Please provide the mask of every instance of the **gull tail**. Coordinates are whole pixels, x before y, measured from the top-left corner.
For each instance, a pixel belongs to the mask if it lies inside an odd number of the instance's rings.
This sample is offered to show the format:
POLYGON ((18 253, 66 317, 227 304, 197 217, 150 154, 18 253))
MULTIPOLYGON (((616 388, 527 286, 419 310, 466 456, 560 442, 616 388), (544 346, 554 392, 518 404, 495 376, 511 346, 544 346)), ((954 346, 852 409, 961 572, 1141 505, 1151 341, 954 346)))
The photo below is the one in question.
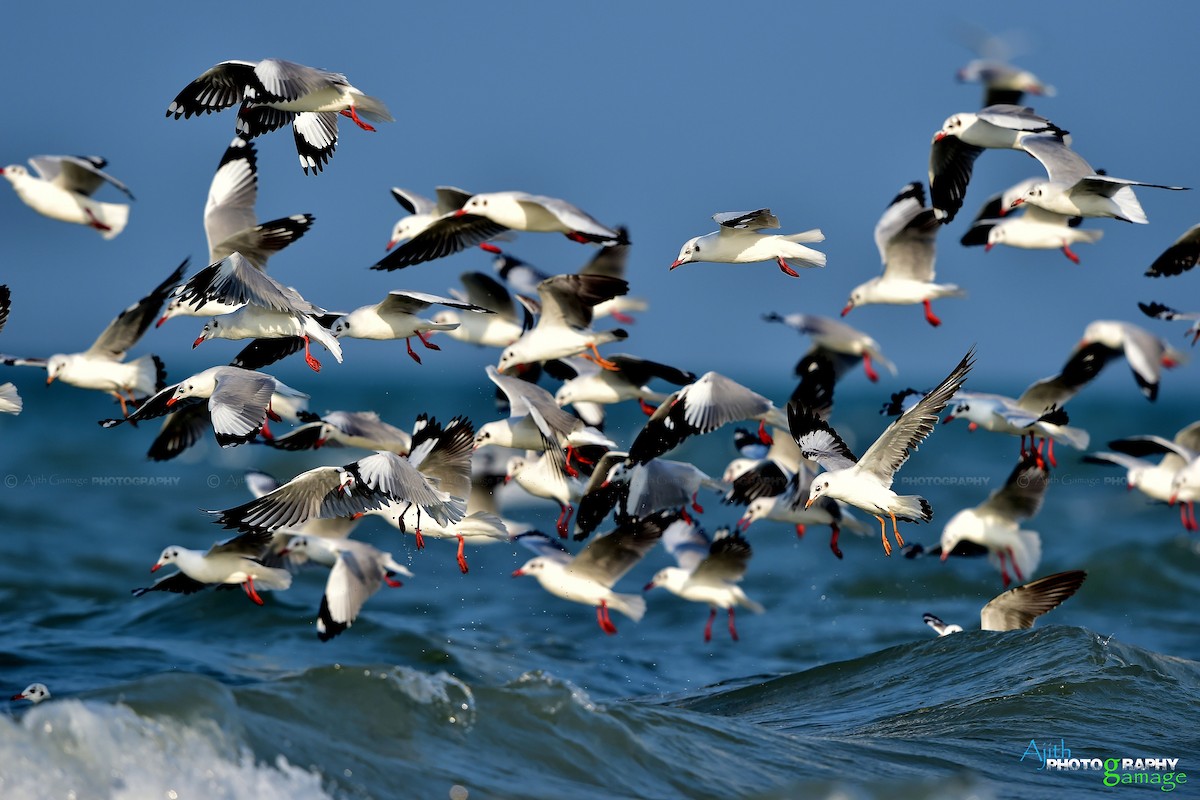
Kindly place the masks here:
POLYGON ((1110 197, 1120 211, 1118 218, 1132 223, 1147 224, 1148 219, 1137 198, 1132 188, 1128 186, 1123 186, 1110 197))
POLYGON ((358 114, 373 121, 388 122, 393 122, 394 119, 383 102, 377 98, 367 95, 356 95, 354 104, 355 110, 358 114))
POLYGON ((161 387, 159 386, 160 370, 162 370, 162 361, 150 353, 128 363, 136 368, 136 379, 133 391, 134 395, 147 396, 156 393, 161 387))
POLYGON ((959 286, 950 284, 934 285, 930 299, 936 299, 948 297, 967 297, 967 292, 959 286))
POLYGON ((738 604, 756 614, 761 614, 765 612, 765 608, 757 602, 751 599, 738 587, 735 593, 736 600, 738 604))
POLYGON ((646 608, 646 601, 641 596, 613 593, 607 599, 608 607, 621 613, 637 622, 643 618, 646 608))
POLYGON ((933 514, 932 506, 926 499, 920 496, 913 495, 909 496, 897 496, 895 510, 896 518, 911 522, 927 522, 931 521, 933 514))
POLYGON ((331 332, 311 316, 303 315, 302 320, 303 332, 313 340, 317 341, 331 353, 340 364, 343 360, 342 350, 339 340, 333 336, 331 332))
POLYGON ((799 243, 807 243, 822 242, 825 238, 821 229, 812 229, 798 233, 787 235, 781 235, 780 238, 790 242, 799 243))
POLYGON ((1080 428, 1064 426, 1056 426, 1046 431, 1051 434, 1052 438, 1059 441, 1063 441, 1073 448, 1079 450, 1084 450, 1089 446, 1090 436, 1088 432, 1080 428))
POLYGON ((19 414, 23 407, 23 402, 14 384, 9 382, 0 385, 0 413, 19 414))
POLYGON ((107 229, 98 229, 103 239, 110 240, 114 238, 122 232, 127 224, 129 216, 129 206, 124 204, 90 201, 87 207, 98 223, 102 225, 107 229))
POLYGON ((253 580, 257 589, 287 590, 292 584, 292 575, 288 570, 264 566, 254 570, 253 580))

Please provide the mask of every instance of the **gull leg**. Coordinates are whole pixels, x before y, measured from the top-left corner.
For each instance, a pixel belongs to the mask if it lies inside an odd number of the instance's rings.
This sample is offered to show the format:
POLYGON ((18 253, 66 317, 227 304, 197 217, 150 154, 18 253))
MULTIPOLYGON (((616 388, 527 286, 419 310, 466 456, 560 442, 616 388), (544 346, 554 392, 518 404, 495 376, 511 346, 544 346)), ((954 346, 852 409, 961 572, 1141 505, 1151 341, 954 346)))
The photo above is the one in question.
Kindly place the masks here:
POLYGON ((1005 564, 1005 555, 1004 551, 999 551, 998 554, 1003 586, 1006 590, 1011 582, 1011 580, 1008 574, 1005 564))
POLYGON ((879 377, 877 372, 873 368, 870 355, 867 353, 863 353, 862 360, 865 373, 868 378, 871 382, 877 382, 879 377))
POLYGON ((760 420, 759 431, 758 430, 760 441, 769 446, 774 443, 773 438, 766 429, 765 420, 760 420))
POLYGON ((399 588, 403 585, 400 581, 395 579, 392 572, 385 572, 384 581, 390 588, 399 588))
POLYGON ((112 227, 100 221, 90 209, 85 209, 85 212, 89 220, 89 227, 104 232, 108 232, 112 230, 112 227))
POLYGON ((639 404, 642 412, 648 416, 654 415, 656 408, 650 405, 643 399, 639 398, 639 404))
POLYGON ((923 301, 925 319, 930 325, 936 327, 942 324, 940 319, 933 313, 930 300, 927 299, 923 301))
POLYGON ((735 610, 733 606, 728 607, 728 625, 730 634, 733 641, 738 641, 739 637, 737 633, 735 622, 735 610))
POLYGON ((704 631, 704 639, 705 643, 709 643, 711 641, 712 631, 712 625, 717 613, 716 607, 712 607, 710 610, 710 614, 704 631))
POLYGON ((375 132, 375 128, 369 124, 360 119, 356 112, 355 106, 351 106, 349 109, 339 112, 340 114, 349 118, 362 129, 368 131, 375 132))
POLYGON ((609 314, 618 322, 625 325, 634 324, 637 320, 630 315, 617 311, 613 311, 609 314))
POLYGON ((1016 560, 1011 547, 1007 550, 1012 567, 1017 579, 1023 583, 1025 580, 1016 560))
POLYGON ((429 341, 428 337, 431 332, 425 331, 418 331, 416 334, 424 346, 428 349, 437 350, 441 350, 440 346, 435 343, 429 341))
POLYGON ((321 364, 316 358, 311 355, 310 348, 310 341, 308 336, 302 336, 305 344, 305 360, 307 365, 315 372, 319 372, 321 368, 321 364))
POLYGON ((1048 437, 1044 440, 1047 444, 1047 459, 1050 465, 1056 468, 1057 466, 1056 460, 1054 456, 1054 440, 1048 437))
POLYGON ((1079 264, 1080 260, 1079 256, 1070 250, 1068 243, 1064 243, 1061 249, 1065 256, 1075 264, 1079 264))
POLYGON ((128 404, 125 398, 118 392, 112 392, 113 396, 119 401, 123 417, 127 419, 129 415, 128 410, 128 404))
POLYGON ((560 505, 561 510, 556 525, 556 530, 561 538, 567 538, 569 521, 573 512, 573 507, 569 504, 560 505))
POLYGON ((264 601, 258 594, 255 589, 252 577, 248 577, 247 580, 242 583, 242 587, 247 595, 252 601, 261 606, 264 605, 264 601))
POLYGON ((419 364, 422 364, 421 359, 417 353, 412 349, 411 344, 409 338, 405 338, 407 351, 411 358, 419 364))
POLYGON ((423 550, 425 546, 424 538, 419 527, 414 532, 416 542, 416 546, 418 550, 423 550))
POLYGON ((830 547, 834 555, 839 559, 843 559, 843 554, 838 545, 840 534, 840 527, 835 523, 831 523, 831 532, 830 547))
POLYGON ((601 600, 600 604, 597 608, 597 617, 600 628, 608 635, 613 635, 617 633, 617 629, 611 619, 608 609, 606 600, 601 600))
POLYGON ((904 547, 904 541, 898 529, 897 520, 894 512, 889 512, 892 524, 894 536, 897 546, 904 547))
POLYGON ((882 516, 874 515, 879 522, 881 527, 881 537, 884 550, 886 557, 891 555, 892 548, 886 534, 886 521, 882 516))
POLYGON ((619 367, 614 363, 603 358, 599 353, 596 344, 592 343, 587 346, 591 351, 591 355, 584 353, 582 357, 595 363, 603 369, 611 371, 619 371, 619 367))
POLYGON ((797 523, 795 526, 796 535, 798 539, 803 539, 806 531, 806 527, 804 523, 797 523))
POLYGON ((798 272, 797 272, 789 265, 787 263, 784 258, 780 256, 776 260, 781 271, 790 276, 795 277, 800 277, 798 272))
POLYGON ((462 534, 457 534, 458 543, 457 554, 457 562, 461 572, 466 575, 468 571, 468 565, 465 558, 465 540, 462 534))
POLYGON ((591 239, 575 231, 565 232, 565 237, 577 243, 586 244, 591 243, 591 239))
POLYGON ((704 514, 704 508, 699 504, 698 499, 698 491, 693 493, 692 498, 691 506, 694 511, 699 514, 704 514))

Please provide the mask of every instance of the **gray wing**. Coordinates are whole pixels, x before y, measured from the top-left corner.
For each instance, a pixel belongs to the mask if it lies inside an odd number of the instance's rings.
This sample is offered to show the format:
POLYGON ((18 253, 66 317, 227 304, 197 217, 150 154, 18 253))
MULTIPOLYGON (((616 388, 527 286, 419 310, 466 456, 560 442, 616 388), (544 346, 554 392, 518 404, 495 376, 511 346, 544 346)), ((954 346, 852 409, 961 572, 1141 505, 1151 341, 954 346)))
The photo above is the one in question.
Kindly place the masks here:
POLYGON ((340 478, 344 470, 334 466, 324 466, 302 473, 276 489, 246 503, 224 510, 207 512, 217 517, 216 522, 228 528, 246 531, 270 531, 297 526, 312 518, 323 517, 350 516, 380 507, 386 498, 379 493, 356 483, 348 490, 339 492, 340 478))
POLYGON ((112 185, 133 200, 133 194, 125 184, 102 171, 107 162, 102 158, 95 156, 36 156, 28 160, 43 178, 66 190, 87 196, 91 195, 106 182, 112 185))
POLYGON ((486 374, 504 393, 510 405, 510 416, 515 418, 530 415, 535 411, 537 416, 533 417, 543 434, 557 444, 558 439, 565 437, 580 426, 580 420, 557 405, 552 395, 540 386, 521 379, 503 375, 492 365, 487 365, 486 374))
POLYGON ((236 136, 224 152, 211 182, 204 212, 204 223, 210 254, 210 261, 216 261, 223 257, 213 255, 219 246, 232 236, 256 225, 255 206, 257 195, 257 157, 253 143, 236 136))
POLYGON ((470 304, 491 310, 506 319, 516 322, 521 321, 511 295, 504 286, 489 275, 481 272, 466 272, 459 277, 466 290, 466 299, 470 304))
POLYGON ((680 568, 693 573, 708 556, 711 544, 709 539, 698 525, 681 518, 674 521, 666 527, 662 535, 663 546, 676 561, 680 568))
POLYGON ((224 259, 200 270, 176 292, 179 303, 198 307, 209 301, 216 301, 230 305, 250 304, 285 313, 319 315, 324 311, 303 299, 295 290, 284 286, 256 267, 239 253, 233 253, 224 259))
MULTIPOLYGON (((438 491, 425 476, 406 458, 390 452, 380 452, 356 462, 360 480, 373 491, 380 493, 396 502, 413 503, 443 526, 462 518, 465 508, 465 495, 459 498, 438 491)), ((333 516, 347 516, 350 514, 337 514, 333 516)))
POLYGON ((311 214, 298 214, 268 221, 239 230, 217 243, 210 253, 210 257, 215 261, 225 258, 234 253, 239 253, 254 266, 263 269, 271 255, 283 249, 303 236, 311 227, 316 218, 311 214))
POLYGON ((1042 506, 1049 479, 1049 472, 1039 456, 1035 451, 1027 455, 1018 463, 1009 476, 1004 486, 990 494, 988 499, 976 508, 982 512, 988 512, 1014 523, 1022 519, 1029 519, 1036 515, 1042 506))
POLYGON ((213 544, 207 552, 207 555, 224 554, 238 555, 257 558, 271 542, 272 536, 269 532, 255 532, 243 533, 230 539, 213 544))
POLYGON ((437 199, 434 213, 441 215, 449 214, 462 208, 473 194, 457 187, 445 186, 438 186, 435 191, 437 199))
POLYGON ((618 244, 621 240, 620 234, 599 222, 581 209, 560 198, 538 195, 532 195, 516 192, 512 198, 519 204, 529 204, 549 212, 571 231, 582 234, 596 241, 608 244, 618 244))
POLYGON ((365 438, 374 441, 400 445, 407 449, 411 444, 411 436, 406 432, 381 420, 375 411, 357 412, 334 411, 324 416, 322 420, 348 436, 365 438))
POLYGON ((1061 136, 1067 133, 1044 117, 1038 114, 1031 108, 1025 106, 1006 104, 996 104, 982 109, 975 115, 980 119, 993 125, 1009 129, 1037 133, 1050 133, 1061 136))
POLYGON ((1028 136, 1021 140, 1020 146, 1039 161, 1047 171, 1050 181, 1070 186, 1084 178, 1095 174, 1095 170, 1056 135, 1042 134, 1043 135, 1028 136))
POLYGON ((584 275, 564 274, 550 277, 539 283, 537 287, 542 306, 542 314, 538 324, 560 324, 573 328, 588 328, 592 323, 593 307, 599 303, 627 293, 629 284, 624 279, 600 275, 584 275))
POLYGON ((729 582, 740 582, 746 571, 753 552, 749 543, 740 533, 735 533, 714 539, 704 560, 694 571, 692 577, 694 581, 729 582))
POLYGON ((798 446, 802 457, 816 462, 828 471, 844 469, 854 465, 858 460, 845 442, 829 424, 817 414, 795 402, 790 402, 787 408, 790 433, 798 446))
POLYGON ((437 214, 437 202, 422 195, 397 187, 392 187, 391 193, 395 200, 406 210, 411 214, 437 214))
POLYGON ((138 342, 150 325, 158 316, 163 304, 179 284, 189 261, 185 259, 164 282, 160 284, 150 293, 122 311, 106 328, 89 348, 87 353, 119 361, 123 359, 128 349, 138 342))
POLYGON ((258 85, 251 84, 247 99, 263 102, 272 101, 288 101, 297 99, 337 84, 348 85, 344 75, 323 70, 280 59, 266 59, 258 62, 253 71, 258 85), (265 91, 266 97, 261 96, 265 91))
POLYGON ((628 239, 628 230, 623 226, 618 226, 616 230, 622 243, 603 246, 584 267, 579 270, 579 274, 602 275, 619 278, 625 278, 629 250, 628 239))
POLYGON ((367 600, 380 589, 383 581, 384 568, 382 562, 384 553, 365 543, 346 540, 339 545, 339 555, 330 572, 318 614, 317 630, 320 641, 327 641, 340 633, 350 626, 367 600))
POLYGON ((571 572, 591 579, 610 588, 650 551, 662 536, 665 529, 676 515, 672 513, 659 513, 623 522, 613 532, 593 538, 571 563, 568 568, 571 572))
POLYGON ((940 224, 934 212, 926 207, 924 188, 919 182, 912 182, 902 189, 882 215, 875 228, 875 239, 884 267, 884 274, 890 277, 928 282, 933 280, 936 251, 936 236, 940 224))
POLYGON ((511 537, 510 541, 521 545, 532 551, 539 556, 551 559, 565 565, 571 562, 572 557, 569 551, 558 540, 540 532, 526 532, 511 537))
MULTIPOLYGON (((471 491, 471 457, 474 447, 474 429, 470 421, 460 417, 455 417, 443 427, 439 427, 436 438, 431 447, 422 449, 416 441, 410 460, 422 474, 432 480, 439 490, 465 502, 471 491)), ((430 425, 437 425, 436 420, 429 420, 430 425)))
POLYGON ((777 229, 781 226, 778 219, 767 207, 745 212, 720 212, 713 215, 712 219, 724 228, 756 231, 764 229, 777 229))
POLYGON ((396 290, 390 292, 387 298, 376 306, 376 310, 381 315, 394 314, 403 314, 414 315, 434 305, 442 305, 454 308, 481 313, 493 313, 486 308, 440 296, 421 292, 396 290))
POLYGON ((277 384, 274 378, 264 374, 227 366, 219 371, 215 388, 208 402, 211 423, 219 444, 223 447, 244 443, 258 434, 266 418, 266 411, 277 384))
POLYGON ((1087 575, 1085 571, 1076 570, 1054 574, 1004 592, 985 605, 981 611, 981 626, 983 630, 1005 631, 1031 628, 1038 617, 1055 608, 1075 593, 1081 586, 1087 575))
POLYGON ((965 380, 974 362, 974 348, 972 348, 946 378, 915 405, 892 423, 868 449, 859 461, 860 468, 873 475, 886 487, 890 487, 894 474, 905 462, 909 456, 932 431, 939 422, 939 415, 965 380))
POLYGON ((730 422, 758 418, 767 413, 774 407, 771 401, 736 382, 718 373, 710 371, 681 391, 679 400, 684 406, 684 422, 698 433, 705 433, 716 429, 730 422))

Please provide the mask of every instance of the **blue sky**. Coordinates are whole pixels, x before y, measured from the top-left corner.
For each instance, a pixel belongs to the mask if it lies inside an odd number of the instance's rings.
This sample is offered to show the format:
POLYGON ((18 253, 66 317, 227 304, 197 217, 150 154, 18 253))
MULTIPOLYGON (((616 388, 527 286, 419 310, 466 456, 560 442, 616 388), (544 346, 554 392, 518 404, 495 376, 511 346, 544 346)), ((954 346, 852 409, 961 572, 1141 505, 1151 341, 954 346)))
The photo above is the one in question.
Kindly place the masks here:
MULTIPOLYGON (((871 233, 881 211, 903 183, 926 178, 929 139, 949 114, 978 108, 981 90, 955 81, 955 71, 972 57, 959 31, 966 22, 996 33, 1020 31, 1017 61, 1059 89, 1034 107, 1074 135, 1074 147, 1094 165, 1125 178, 1200 187, 1191 86, 1175 66, 1193 50, 1200 9, 1191 4, 1049 4, 1017 14, 1006 5, 758 3, 751 15, 728 3, 371 3, 345 7, 295 2, 224 7, 129 3, 100 14, 93 5, 24 4, 10 12, 5 58, 14 81, 0 127, 4 164, 42 153, 98 153, 137 195, 128 229, 114 240, 37 216, 0 184, 0 280, 12 286, 15 304, 0 350, 30 356, 83 349, 116 311, 158 283, 185 254, 199 267, 205 259, 202 210, 212 172, 233 131, 233 112, 190 120, 164 119, 165 107, 183 86, 218 60, 279 57, 343 72, 361 89, 386 101, 397 120, 371 134, 343 125, 338 151, 323 175, 302 175, 288 130, 260 139, 260 219, 310 211, 318 220, 307 238, 271 262, 271 272, 320 305, 347 310, 377 301, 393 288, 445 292, 465 269, 490 269, 490 259, 474 251, 394 273, 370 272, 400 211, 387 191, 395 184, 430 195, 438 183, 480 191, 515 189, 567 198, 607 224, 630 226, 632 291, 652 303, 620 349, 700 372, 712 368, 752 381, 789 370, 806 343, 789 330, 759 321, 762 312, 838 314, 850 289, 880 269, 871 233), (764 207, 774 210, 787 233, 820 226, 829 265, 793 280, 770 265, 695 264, 667 272, 683 241, 714 229, 712 213, 764 207)), ((1200 308, 1199 273, 1154 282, 1141 274, 1157 253, 1200 217, 1200 193, 1138 192, 1152 223, 1091 222, 1106 233, 1101 243, 1076 247, 1084 262, 1076 267, 1056 251, 966 250, 957 241, 986 196, 1041 169, 1017 152, 991 152, 980 158, 963 212, 939 237, 939 279, 966 287, 969 299, 939 301, 940 330, 925 325, 918 307, 856 309, 846 320, 873 334, 902 371, 899 382, 937 380, 975 342, 980 356, 973 388, 1012 392, 1057 369, 1090 319, 1136 320, 1184 347, 1182 328, 1142 319, 1136 300, 1157 300, 1186 309, 1200 308)), ((174 379, 231 357, 237 344, 214 341, 191 353, 199 322, 182 319, 150 333, 138 351, 163 354, 174 379)), ((548 272, 575 271, 591 252, 558 236, 526 234, 507 247, 548 272)), ((343 370, 371 369, 384 361, 419 376, 398 347, 350 341, 343 370)), ((426 359, 426 371, 479 368, 496 356, 443 340, 445 350, 426 359)), ((1165 395, 1196 387, 1194 364, 1168 376, 1165 395)), ((1115 391, 1136 391, 1123 366, 1100 380, 1115 391)))

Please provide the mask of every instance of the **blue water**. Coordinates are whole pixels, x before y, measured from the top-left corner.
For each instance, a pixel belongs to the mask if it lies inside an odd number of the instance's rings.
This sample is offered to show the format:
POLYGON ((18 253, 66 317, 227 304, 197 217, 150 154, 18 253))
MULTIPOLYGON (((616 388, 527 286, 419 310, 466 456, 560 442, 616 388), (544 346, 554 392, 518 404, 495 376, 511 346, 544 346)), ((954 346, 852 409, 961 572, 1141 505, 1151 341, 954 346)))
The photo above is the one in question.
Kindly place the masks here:
MULTIPOLYGON (((166 545, 205 547, 223 534, 201 511, 243 502, 242 471, 255 466, 286 477, 323 461, 346 463, 362 453, 324 450, 316 457, 247 446, 221 452, 211 442, 165 465, 143 459, 155 426, 103 430, 93 422, 112 413, 105 397, 62 386, 42 387, 38 374, 11 371, 27 401, 24 415, 0 419, 0 688, 11 695, 35 680, 48 684, 55 698, 35 708, 14 702, 0 718, 0 797, 269 798, 510 797, 994 798, 1110 795, 1098 772, 1042 772, 1028 745, 1064 742, 1075 758, 1172 757, 1200 783, 1200 625, 1192 607, 1200 589, 1200 545, 1182 530, 1176 512, 1125 490, 1120 472, 1082 463, 1064 447, 1042 513, 1027 525, 1043 534, 1042 574, 1081 567, 1090 573, 1081 591, 1028 632, 974 633, 981 605, 1001 590, 999 575, 983 561, 884 558, 877 537, 842 536, 843 562, 829 553, 827 531, 813 527, 801 541, 788 526, 758 522, 748 532, 755 551, 744 586, 767 613, 738 615, 739 642, 731 642, 720 619, 710 645, 701 640, 707 609, 655 591, 640 625, 617 616, 618 636, 604 636, 591 609, 550 597, 532 580, 509 577, 529 554, 504 543, 471 549, 469 575, 459 574, 450 544, 432 541, 424 551, 376 519, 355 534, 396 553, 416 574, 399 589, 380 591, 348 632, 324 645, 313 628, 325 575, 309 571, 258 608, 238 592, 130 597, 166 545), (938 640, 920 619, 926 610, 965 626, 969 632, 938 640)), ((314 408, 377 408, 388 421, 407 427, 419 411, 493 420, 490 389, 429 363, 420 369, 400 358, 395 382, 352 371, 313 378, 285 368, 280 377, 314 394, 314 408)), ((946 519, 1003 482, 1016 456, 1017 441, 954 425, 940 427, 902 471, 896 488, 927 495, 936 510, 932 525, 903 527, 906 540, 934 544, 946 519)), ((1121 375, 1072 403, 1072 422, 1091 430, 1095 444, 1137 432, 1173 433, 1196 413, 1181 393, 1168 391, 1151 407, 1121 375)), ((875 411, 900 380, 871 387, 856 375, 840 386, 835 421, 859 451, 886 423, 875 411)), ((718 475, 733 453, 728 431, 690 441, 676 453, 718 475)), ((517 504, 506 515, 549 529, 558 510, 550 504, 517 504)), ((669 558, 657 549, 622 582, 634 592, 669 558)), ((643 418, 633 408, 615 413, 609 433, 626 443, 643 418)), ((702 495, 707 527, 730 523, 740 513, 702 495)), ((782 401, 790 387, 777 382, 754 387, 782 401)), ((1022 386, 974 386, 1017 393, 1022 386)))

